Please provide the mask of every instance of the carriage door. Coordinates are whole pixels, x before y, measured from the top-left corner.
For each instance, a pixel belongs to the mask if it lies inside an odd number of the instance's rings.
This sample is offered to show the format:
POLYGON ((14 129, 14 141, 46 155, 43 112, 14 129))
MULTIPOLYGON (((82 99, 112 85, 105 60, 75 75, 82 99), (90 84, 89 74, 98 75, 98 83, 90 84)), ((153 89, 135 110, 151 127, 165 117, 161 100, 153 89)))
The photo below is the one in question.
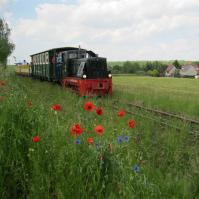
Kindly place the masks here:
POLYGON ((56 67, 55 68, 56 80, 59 81, 62 79, 62 67, 63 63, 62 58, 62 53, 58 53, 56 59, 56 67))
POLYGON ((62 72, 63 78, 68 76, 69 74, 68 73, 69 61, 68 56, 68 52, 67 51, 63 53, 62 56, 63 60, 62 58, 63 62, 62 72))

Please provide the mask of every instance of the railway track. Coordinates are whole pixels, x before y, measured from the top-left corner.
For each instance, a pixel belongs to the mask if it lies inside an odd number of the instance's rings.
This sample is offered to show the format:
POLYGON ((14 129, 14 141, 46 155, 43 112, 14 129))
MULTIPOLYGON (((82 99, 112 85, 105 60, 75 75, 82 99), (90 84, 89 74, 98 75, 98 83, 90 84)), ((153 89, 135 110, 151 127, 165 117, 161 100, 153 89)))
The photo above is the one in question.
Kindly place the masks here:
POLYGON ((156 109, 151 108, 136 104, 130 103, 126 101, 124 102, 125 101, 122 102, 118 100, 115 100, 113 103, 113 108, 116 109, 117 109, 122 106, 119 104, 124 105, 125 103, 126 113, 140 117, 149 120, 151 120, 164 126, 168 126, 169 128, 173 128, 179 131, 183 130, 183 129, 185 125, 189 127, 190 131, 190 133, 192 133, 198 137, 199 137, 199 121, 194 119, 188 118, 184 116, 171 113, 156 109), (175 124, 177 123, 178 125, 175 124))
POLYGON ((188 118, 182 116, 167 112, 155 109, 148 108, 143 106, 130 103, 127 103, 128 106, 131 106, 144 110, 155 113, 156 114, 162 115, 163 116, 170 117, 182 120, 182 121, 187 122, 193 124, 199 125, 199 121, 198 121, 188 118))

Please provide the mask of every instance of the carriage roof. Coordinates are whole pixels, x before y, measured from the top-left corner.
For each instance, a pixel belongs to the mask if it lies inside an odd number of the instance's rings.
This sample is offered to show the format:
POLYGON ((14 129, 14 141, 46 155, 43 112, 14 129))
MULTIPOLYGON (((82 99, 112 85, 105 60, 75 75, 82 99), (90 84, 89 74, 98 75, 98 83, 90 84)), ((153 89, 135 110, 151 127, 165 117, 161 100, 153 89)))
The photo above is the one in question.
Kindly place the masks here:
MULTIPOLYGON (((80 48, 72 47, 61 47, 59 48, 55 48, 47 50, 37 53, 30 55, 31 56, 43 53, 53 51, 57 52, 62 51, 78 50, 80 48)), ((84 50, 87 51, 85 49, 81 49, 79 50, 84 50)))

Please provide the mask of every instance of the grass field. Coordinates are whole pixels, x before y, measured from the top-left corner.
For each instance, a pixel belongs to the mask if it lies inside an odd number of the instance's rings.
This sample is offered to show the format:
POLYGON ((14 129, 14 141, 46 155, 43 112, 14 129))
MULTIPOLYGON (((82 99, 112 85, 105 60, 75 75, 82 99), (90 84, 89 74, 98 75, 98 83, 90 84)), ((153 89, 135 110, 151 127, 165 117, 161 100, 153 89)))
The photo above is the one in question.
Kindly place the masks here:
POLYGON ((186 79, 169 79, 138 77, 113 77, 114 89, 113 99, 105 98, 81 98, 58 85, 27 78, 19 78, 12 75, 2 75, 0 79, 7 84, 0 87, 0 198, 29 198, 33 199, 50 198, 67 198, 71 199, 88 198, 103 198, 107 199, 122 198, 128 199, 135 198, 199 198, 199 143, 197 135, 190 133, 190 127, 183 122, 178 125, 182 127, 180 131, 134 115, 126 115, 122 118, 118 117, 119 108, 127 108, 123 100, 128 100, 132 102, 169 111, 180 113, 191 117, 198 118, 199 81, 186 79), (84 108, 85 103, 90 100, 97 106, 104 110, 104 114, 100 116, 93 111, 88 113, 84 108), (71 127, 79 122, 84 129, 83 134, 78 139, 71 135, 71 127), (95 133, 95 125, 103 125, 105 129, 104 135, 100 136, 95 133), (121 101, 116 110, 112 108, 112 101, 119 98, 121 101), (62 109, 56 113, 51 107, 55 104, 60 104, 62 109), (135 128, 130 128, 127 122, 133 118, 136 122, 135 128), (94 144, 88 144, 87 138, 94 138, 94 144), (32 141, 35 136, 41 137, 38 143, 32 141), (125 136, 124 141, 120 136, 125 136))
POLYGON ((190 117, 199 119, 199 81, 194 79, 174 78, 159 78, 147 77, 125 76, 116 76, 113 78, 115 95, 121 98, 119 99, 124 99, 138 104, 142 104, 150 107, 172 112, 190 117))

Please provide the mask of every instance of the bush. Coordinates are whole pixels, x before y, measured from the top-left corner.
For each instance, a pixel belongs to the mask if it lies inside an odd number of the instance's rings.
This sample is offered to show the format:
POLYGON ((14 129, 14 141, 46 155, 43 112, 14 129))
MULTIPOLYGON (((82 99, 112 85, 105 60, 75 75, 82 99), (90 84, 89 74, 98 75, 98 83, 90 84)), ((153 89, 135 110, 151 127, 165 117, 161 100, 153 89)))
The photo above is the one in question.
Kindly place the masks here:
POLYGON ((151 70, 147 71, 147 73, 149 76, 158 77, 159 77, 160 74, 158 70, 154 69, 155 70, 151 70))

